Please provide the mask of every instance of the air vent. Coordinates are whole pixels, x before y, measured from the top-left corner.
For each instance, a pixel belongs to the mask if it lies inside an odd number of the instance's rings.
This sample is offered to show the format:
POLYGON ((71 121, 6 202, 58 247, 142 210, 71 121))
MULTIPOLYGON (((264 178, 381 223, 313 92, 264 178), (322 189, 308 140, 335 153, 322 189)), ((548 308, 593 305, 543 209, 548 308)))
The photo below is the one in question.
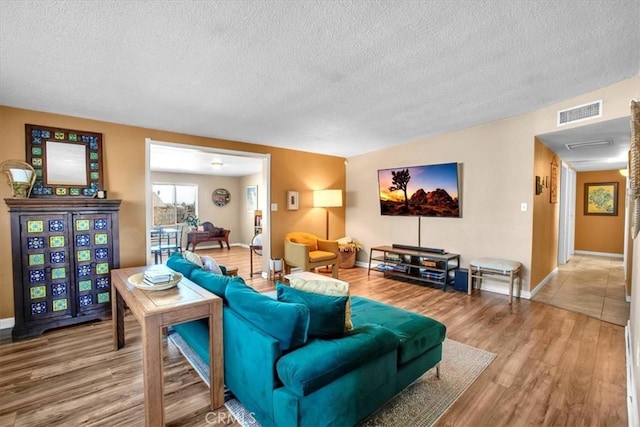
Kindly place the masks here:
POLYGON ((558 111, 558 126, 560 126, 590 119, 602 116, 602 100, 581 105, 564 110, 558 111))
POLYGON ((578 142, 565 144, 566 148, 569 150, 587 149, 592 148, 599 148, 613 145, 612 140, 595 140, 597 141, 578 142))

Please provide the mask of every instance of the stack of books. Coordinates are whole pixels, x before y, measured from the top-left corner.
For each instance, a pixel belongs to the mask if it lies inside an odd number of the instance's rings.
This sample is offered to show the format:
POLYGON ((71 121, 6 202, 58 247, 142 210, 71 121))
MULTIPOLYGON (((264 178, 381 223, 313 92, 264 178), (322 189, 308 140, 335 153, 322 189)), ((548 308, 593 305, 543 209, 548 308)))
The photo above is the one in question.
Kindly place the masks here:
POLYGON ((144 283, 150 286, 155 286, 165 284, 173 280, 174 275, 172 272, 164 270, 148 270, 144 272, 143 279, 144 283))

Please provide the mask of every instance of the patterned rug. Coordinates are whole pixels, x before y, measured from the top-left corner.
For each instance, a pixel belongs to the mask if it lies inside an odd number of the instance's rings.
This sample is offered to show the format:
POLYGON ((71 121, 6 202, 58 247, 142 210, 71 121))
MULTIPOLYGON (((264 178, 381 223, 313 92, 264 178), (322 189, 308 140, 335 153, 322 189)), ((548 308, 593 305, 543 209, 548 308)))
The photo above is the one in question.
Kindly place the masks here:
MULTIPOLYGON (((390 426, 432 426, 490 364, 496 355, 492 353, 448 339, 443 344, 443 358, 441 364, 441 379, 436 378, 435 369, 430 370, 361 423, 359 427, 390 426)), ((169 339, 181 351, 208 386, 208 367, 182 339, 177 333, 170 332, 169 339)), ((256 427, 260 426, 243 406, 229 393, 225 393, 225 405, 238 423, 244 427, 256 427)))

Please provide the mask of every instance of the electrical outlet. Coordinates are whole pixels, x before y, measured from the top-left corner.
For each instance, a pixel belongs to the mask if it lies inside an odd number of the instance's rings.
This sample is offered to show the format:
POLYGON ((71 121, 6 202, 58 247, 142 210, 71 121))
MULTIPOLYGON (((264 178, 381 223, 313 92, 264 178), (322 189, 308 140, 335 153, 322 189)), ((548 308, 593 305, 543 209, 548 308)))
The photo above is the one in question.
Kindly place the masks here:
POLYGON ((521 212, 526 212, 527 210, 527 203, 523 202, 522 204, 521 202, 521 206, 520 208, 521 212))

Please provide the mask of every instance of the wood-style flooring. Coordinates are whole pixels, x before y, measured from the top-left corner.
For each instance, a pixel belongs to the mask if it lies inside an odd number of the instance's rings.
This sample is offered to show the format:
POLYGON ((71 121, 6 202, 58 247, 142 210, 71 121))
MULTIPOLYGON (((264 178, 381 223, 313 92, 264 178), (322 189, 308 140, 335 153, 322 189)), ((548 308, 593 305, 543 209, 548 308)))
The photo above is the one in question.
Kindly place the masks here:
MULTIPOLYGON (((350 282, 351 293, 372 298, 433 317, 447 325, 447 336, 451 339, 496 353, 497 357, 493 362, 438 422, 438 426, 524 426, 537 425, 560 426, 627 426, 624 334, 622 327, 581 314, 534 301, 516 299, 511 307, 507 302, 507 296, 486 292, 476 292, 471 296, 451 290, 445 293, 440 289, 385 278, 376 271, 368 279, 366 268, 340 269, 340 278, 350 282)), ((50 331, 38 338, 12 343, 0 343, 0 426, 95 426, 143 426, 144 421, 140 329, 134 317, 126 317, 126 346, 117 352, 112 349, 110 322, 97 322, 50 331)), ((212 412, 207 408, 208 395, 206 386, 174 346, 164 342, 165 409, 168 426, 235 425, 225 408, 212 412)), ((249 285, 261 291, 273 290, 274 283, 258 276, 249 277, 249 250, 233 246, 230 251, 225 249, 197 250, 201 254, 209 254, 222 264, 236 266, 249 285)))

